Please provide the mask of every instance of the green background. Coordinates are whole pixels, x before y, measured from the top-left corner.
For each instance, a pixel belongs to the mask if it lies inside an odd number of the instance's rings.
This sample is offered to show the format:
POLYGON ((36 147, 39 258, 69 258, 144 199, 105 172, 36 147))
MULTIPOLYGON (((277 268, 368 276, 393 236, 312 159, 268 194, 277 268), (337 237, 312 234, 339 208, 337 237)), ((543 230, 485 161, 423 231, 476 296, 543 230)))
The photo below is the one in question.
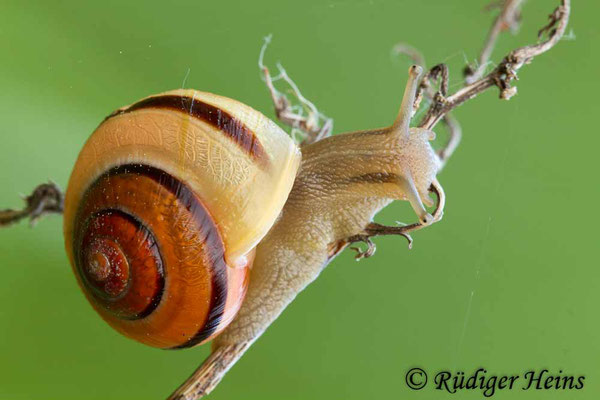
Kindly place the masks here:
MULTIPOLYGON (((521 70, 518 95, 509 102, 500 102, 494 89, 456 111, 464 130, 464 141, 440 177, 448 197, 444 221, 414 235, 414 248, 409 251, 403 238, 377 238, 378 254, 357 264, 346 250, 284 313, 224 379, 212 399, 481 399, 479 390, 450 395, 430 388, 413 393, 404 384, 404 373, 416 365, 432 374, 441 370, 472 371, 481 365, 494 374, 521 374, 530 369, 585 376, 585 388, 579 391, 501 391, 493 398, 554 399, 597 399, 600 393, 598 226, 600 218, 595 208, 599 194, 596 172, 600 140, 596 132, 599 49, 591 46, 600 40, 597 18, 600 8, 596 1, 575 1, 570 27, 577 39, 565 41, 521 70)), ((465 59, 475 59, 494 16, 482 12, 485 0, 362 0, 131 2, 6 2, 0 0, 0 207, 21 207, 18 193, 27 193, 37 184, 50 178, 64 187, 80 147, 106 114, 147 95, 184 86, 235 97, 273 117, 272 107, 256 66, 263 35, 275 34, 265 60, 271 67, 280 59, 308 98, 335 121, 335 133, 391 124, 399 104, 409 62, 390 53, 395 42, 407 42, 423 50, 430 65, 442 61, 450 64, 452 89, 458 87, 465 59)), ((52 216, 31 229, 24 223, 0 232, 0 399, 157 399, 166 397, 208 354, 208 346, 182 351, 164 351, 148 348, 117 335, 92 310, 77 287, 64 252, 60 217, 52 216)), ((496 61, 511 48, 531 42, 559 0, 527 1, 519 36, 503 35, 493 57, 496 61)), ((395 203, 377 216, 378 222, 411 221, 415 218, 407 203, 395 203)))

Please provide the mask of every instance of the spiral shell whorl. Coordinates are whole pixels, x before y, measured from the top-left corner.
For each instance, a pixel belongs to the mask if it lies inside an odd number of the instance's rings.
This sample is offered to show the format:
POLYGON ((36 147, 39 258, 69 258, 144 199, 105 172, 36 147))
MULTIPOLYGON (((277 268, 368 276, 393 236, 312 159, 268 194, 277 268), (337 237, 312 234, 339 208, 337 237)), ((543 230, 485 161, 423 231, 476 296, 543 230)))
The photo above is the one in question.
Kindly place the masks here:
POLYGON ((65 200, 64 231, 66 250, 80 285, 91 304, 108 323, 123 334, 146 344, 163 348, 180 348, 202 343, 220 332, 236 315, 245 294, 255 246, 266 234, 280 213, 292 187, 300 161, 300 152, 285 132, 262 114, 237 101, 208 93, 189 90, 175 90, 146 98, 116 111, 107 117, 90 137, 81 151, 70 178, 65 200))
MULTIPOLYGON (((219 330, 223 319, 232 318, 225 313, 236 312, 239 304, 227 310, 228 274, 247 275, 247 268, 235 269, 228 267, 225 261, 223 243, 217 227, 195 193, 177 179, 158 169, 147 165, 134 164, 114 167, 101 176, 87 189, 75 218, 76 229, 73 239, 76 272, 80 283, 93 306, 109 324, 127 336, 154 346, 168 348, 192 346, 203 342, 219 330)), ((245 286, 229 294, 241 300, 245 286)))
POLYGON ((90 215, 82 225, 83 230, 80 241, 76 243, 78 272, 81 280, 97 303, 118 318, 135 319, 142 318, 148 315, 158 306, 164 291, 164 273, 163 262, 156 239, 150 230, 132 215, 117 209, 107 208, 90 215))

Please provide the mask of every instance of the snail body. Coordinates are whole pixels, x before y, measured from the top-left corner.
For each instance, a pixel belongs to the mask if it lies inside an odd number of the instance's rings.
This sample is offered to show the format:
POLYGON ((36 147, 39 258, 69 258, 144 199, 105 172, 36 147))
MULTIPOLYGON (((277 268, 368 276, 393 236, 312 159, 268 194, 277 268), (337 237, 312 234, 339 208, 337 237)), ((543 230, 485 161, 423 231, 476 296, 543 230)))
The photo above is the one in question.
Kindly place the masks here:
POLYGON ((378 212, 394 200, 406 200, 410 202, 422 225, 427 225, 439 219, 441 215, 431 216, 423 205, 434 205, 428 191, 433 186, 441 198, 442 210, 444 193, 436 178, 440 165, 439 158, 429 143, 434 137, 433 132, 409 127, 417 81, 421 68, 414 66, 409 70, 409 79, 397 120, 391 127, 336 135, 302 147, 302 162, 291 192, 280 217, 262 241, 258 245, 247 297, 233 323, 214 341, 213 348, 225 348, 242 343, 251 344, 275 320, 299 292, 318 277, 323 268, 337 252, 331 252, 332 245, 342 242, 364 230, 378 212), (261 319, 253 318, 259 309, 261 319))

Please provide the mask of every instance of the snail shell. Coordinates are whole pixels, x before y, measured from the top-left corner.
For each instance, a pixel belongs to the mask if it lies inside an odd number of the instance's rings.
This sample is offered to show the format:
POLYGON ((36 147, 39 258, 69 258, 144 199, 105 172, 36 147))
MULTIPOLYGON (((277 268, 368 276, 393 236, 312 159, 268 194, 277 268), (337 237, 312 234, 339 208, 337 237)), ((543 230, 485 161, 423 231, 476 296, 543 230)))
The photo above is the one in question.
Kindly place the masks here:
POLYGON ((218 334, 234 317, 243 301, 255 247, 268 231, 281 211, 293 184, 300 161, 300 152, 286 133, 264 115, 245 105, 228 98, 191 90, 177 90, 149 97, 114 112, 102 122, 83 147, 70 178, 65 200, 64 233, 67 253, 80 286, 96 311, 117 331, 142 343, 161 348, 181 348, 201 344, 218 334))

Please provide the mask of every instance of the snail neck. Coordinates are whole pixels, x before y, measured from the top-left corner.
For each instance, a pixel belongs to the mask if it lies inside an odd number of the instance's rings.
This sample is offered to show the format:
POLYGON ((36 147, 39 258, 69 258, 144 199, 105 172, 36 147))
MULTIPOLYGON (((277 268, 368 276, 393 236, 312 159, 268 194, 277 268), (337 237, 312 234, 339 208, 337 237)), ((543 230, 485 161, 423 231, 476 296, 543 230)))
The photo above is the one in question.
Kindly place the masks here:
POLYGON ((307 218, 313 223, 307 229, 319 229, 322 240, 321 246, 325 246, 334 241, 359 233, 372 219, 374 215, 398 196, 397 182, 402 179, 403 172, 393 166, 402 165, 402 153, 398 138, 390 134, 389 128, 375 130, 354 132, 333 136, 302 148, 302 162, 292 190, 284 208, 284 214, 289 214, 288 219, 293 222, 294 228, 298 229, 307 218))
POLYGON ((390 166, 399 164, 400 150, 387 129, 357 132, 334 136, 302 148, 302 162, 292 190, 278 220, 257 247, 246 299, 234 321, 215 339, 214 346, 218 347, 253 341, 271 324, 294 298, 301 291, 317 277, 329 260, 328 251, 331 243, 359 233, 370 223, 374 215, 398 196, 398 182, 401 173, 390 166), (257 309, 261 309, 260 318, 256 318, 257 309))

